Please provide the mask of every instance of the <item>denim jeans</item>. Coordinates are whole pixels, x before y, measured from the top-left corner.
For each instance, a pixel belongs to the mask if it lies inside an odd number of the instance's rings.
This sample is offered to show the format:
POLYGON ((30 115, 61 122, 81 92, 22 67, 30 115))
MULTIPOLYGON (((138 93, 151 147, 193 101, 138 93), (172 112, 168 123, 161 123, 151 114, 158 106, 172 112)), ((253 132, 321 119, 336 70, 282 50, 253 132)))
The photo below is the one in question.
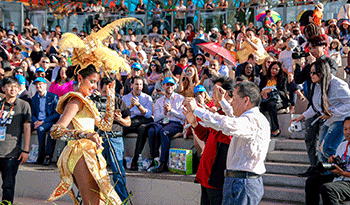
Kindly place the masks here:
POLYGON ((16 176, 20 162, 17 158, 0 158, 0 170, 2 178, 2 183, 3 181, 2 187, 3 191, 2 196, 2 201, 6 200, 11 202, 12 203, 13 203, 15 188, 16 176))
POLYGON ((337 121, 332 123, 329 127, 324 125, 320 133, 320 138, 318 144, 318 157, 319 161, 323 162, 328 161, 328 158, 335 154, 337 149, 339 145, 343 140, 344 139, 343 128, 343 122, 341 121, 337 121))
POLYGON ((263 182, 262 177, 256 178, 242 178, 226 177, 225 180, 223 190, 223 200, 222 204, 225 205, 258 205, 260 202, 262 198, 264 193, 263 182))
POLYGON ((125 170, 123 166, 123 162, 124 146, 123 139, 122 137, 118 137, 114 138, 110 137, 110 141, 115 151, 115 153, 122 176, 119 174, 118 169, 112 154, 112 148, 110 148, 108 144, 107 139, 103 139, 103 145, 104 149, 102 153, 103 155, 109 163, 113 172, 113 179, 114 183, 113 185, 115 190, 119 196, 122 201, 123 201, 127 198, 128 194, 126 188, 126 184, 123 183, 123 181, 122 177, 123 177, 125 182, 126 182, 125 174, 125 170))

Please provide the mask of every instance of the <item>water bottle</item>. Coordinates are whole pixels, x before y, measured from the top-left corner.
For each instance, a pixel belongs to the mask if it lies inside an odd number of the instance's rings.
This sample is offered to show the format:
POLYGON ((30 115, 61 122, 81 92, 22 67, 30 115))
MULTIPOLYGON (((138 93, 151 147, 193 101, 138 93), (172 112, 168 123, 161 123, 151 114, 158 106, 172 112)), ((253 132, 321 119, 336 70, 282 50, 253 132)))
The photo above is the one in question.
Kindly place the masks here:
POLYGON ((58 147, 57 152, 57 162, 59 158, 61 153, 61 151, 58 147))
POLYGON ((138 167, 138 171, 140 171, 140 173, 143 169, 142 155, 140 153, 138 159, 137 163, 138 167))

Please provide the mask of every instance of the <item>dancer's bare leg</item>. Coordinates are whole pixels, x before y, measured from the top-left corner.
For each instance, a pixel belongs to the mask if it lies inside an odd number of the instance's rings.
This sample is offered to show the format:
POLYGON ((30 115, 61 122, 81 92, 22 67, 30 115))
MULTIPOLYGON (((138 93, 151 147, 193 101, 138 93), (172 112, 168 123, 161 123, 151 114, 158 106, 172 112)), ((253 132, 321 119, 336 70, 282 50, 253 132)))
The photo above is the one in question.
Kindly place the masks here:
POLYGON ((84 157, 81 157, 77 164, 76 165, 73 172, 74 180, 77 186, 82 197, 83 203, 85 205, 103 205, 106 203, 100 199, 99 187, 91 174, 85 162, 84 157))

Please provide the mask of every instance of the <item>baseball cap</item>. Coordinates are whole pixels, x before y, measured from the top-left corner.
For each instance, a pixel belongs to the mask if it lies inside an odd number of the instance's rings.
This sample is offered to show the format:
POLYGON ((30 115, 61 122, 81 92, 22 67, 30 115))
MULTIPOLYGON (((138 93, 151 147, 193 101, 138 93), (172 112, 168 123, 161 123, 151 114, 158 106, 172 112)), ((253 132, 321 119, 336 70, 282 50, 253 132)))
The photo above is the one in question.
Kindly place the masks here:
POLYGON ((198 92, 206 92, 206 90, 204 86, 203 85, 199 85, 195 87, 194 90, 194 94, 198 92))
POLYGON ((45 79, 41 77, 37 77, 34 81, 34 85, 36 82, 44 82, 46 85, 46 80, 45 79))
POLYGON ((15 76, 18 80, 20 85, 25 85, 26 84, 26 80, 24 76, 19 74, 15 75, 15 76))
POLYGON ((35 73, 40 72, 45 72, 45 70, 41 67, 40 67, 36 69, 35 73))
POLYGON ((138 63, 133 63, 131 66, 132 70, 133 69, 141 70, 142 68, 142 66, 138 63))
POLYGON ((171 77, 166 77, 163 82, 162 84, 165 85, 163 84, 169 83, 173 83, 171 84, 175 85, 175 80, 171 77))

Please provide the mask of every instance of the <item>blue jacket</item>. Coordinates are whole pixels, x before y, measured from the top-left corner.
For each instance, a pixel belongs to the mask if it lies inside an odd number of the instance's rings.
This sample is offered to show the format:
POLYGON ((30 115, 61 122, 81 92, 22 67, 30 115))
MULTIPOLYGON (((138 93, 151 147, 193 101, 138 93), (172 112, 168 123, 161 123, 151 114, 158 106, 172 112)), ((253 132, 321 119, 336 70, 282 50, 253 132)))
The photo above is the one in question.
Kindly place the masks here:
MULTIPOLYGON (((53 122, 51 123, 56 123, 56 122, 59 118, 59 113, 57 113, 56 109, 58 102, 59 97, 55 94, 50 92, 47 92, 46 104, 45 105, 46 118, 44 119, 44 123, 53 122)), ((38 121, 38 117, 40 109, 39 108, 39 95, 37 91, 34 96, 33 95, 31 103, 32 113, 32 121, 33 123, 37 121, 38 121)))

